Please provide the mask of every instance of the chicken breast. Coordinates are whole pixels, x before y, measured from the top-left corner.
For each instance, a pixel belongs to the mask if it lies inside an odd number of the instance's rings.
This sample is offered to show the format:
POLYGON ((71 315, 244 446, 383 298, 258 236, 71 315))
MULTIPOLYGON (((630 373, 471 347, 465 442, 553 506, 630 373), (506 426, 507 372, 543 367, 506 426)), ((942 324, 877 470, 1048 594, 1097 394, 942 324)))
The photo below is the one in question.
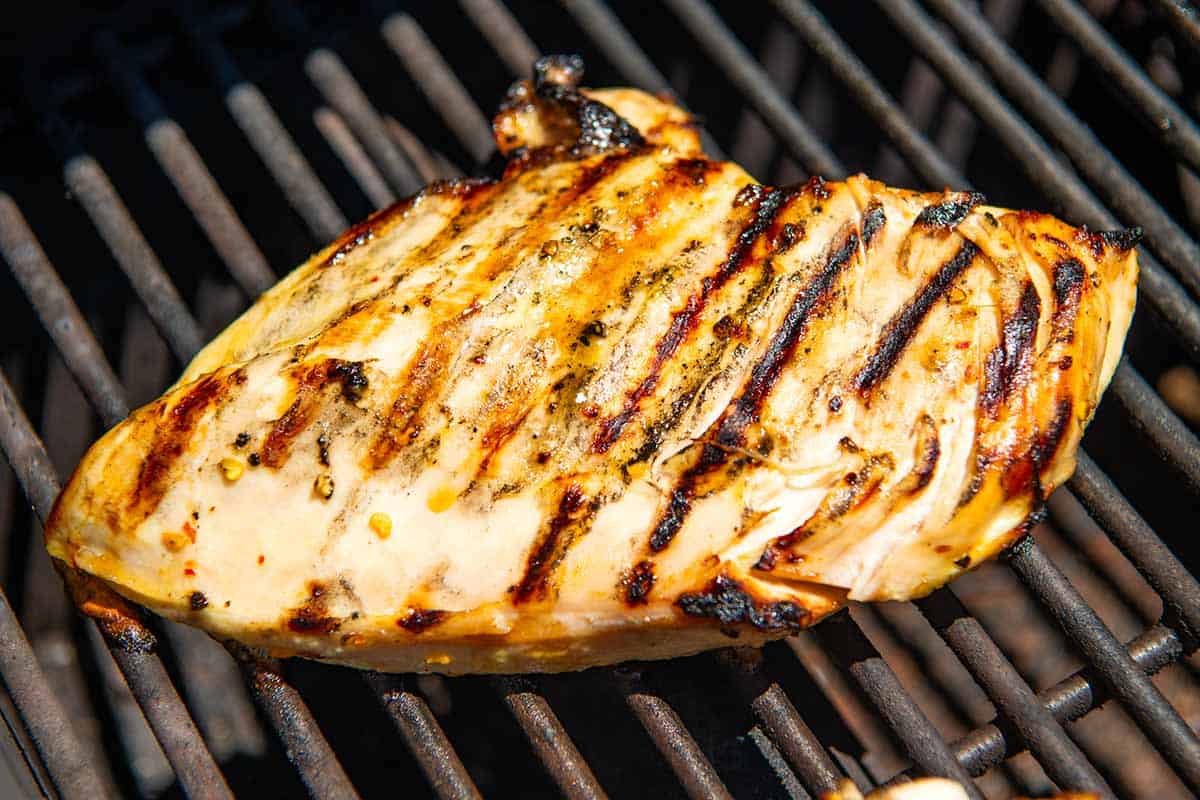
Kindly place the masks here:
MULTIPOLYGON (((383 670, 458 673, 568 670, 632 659, 665 658, 737 642, 752 645, 811 625, 847 601, 919 597, 993 555, 1024 533, 1048 493, 1071 473, 1077 442, 1117 362, 1136 296, 1135 234, 1094 234, 1041 214, 990 207, 975 193, 926 194, 890 188, 864 177, 778 188, 760 185, 734 164, 705 158, 690 117, 672 104, 630 89, 581 90, 578 60, 560 57, 539 62, 537 82, 515 85, 495 121, 498 146, 510 158, 502 178, 438 183, 363 222, 281 281, 197 356, 174 387, 105 435, 88 453, 60 498, 46 530, 47 547, 71 576, 85 574, 160 614, 257 648, 383 670)), ((103 614, 102 592, 88 591, 88 609, 103 614)))

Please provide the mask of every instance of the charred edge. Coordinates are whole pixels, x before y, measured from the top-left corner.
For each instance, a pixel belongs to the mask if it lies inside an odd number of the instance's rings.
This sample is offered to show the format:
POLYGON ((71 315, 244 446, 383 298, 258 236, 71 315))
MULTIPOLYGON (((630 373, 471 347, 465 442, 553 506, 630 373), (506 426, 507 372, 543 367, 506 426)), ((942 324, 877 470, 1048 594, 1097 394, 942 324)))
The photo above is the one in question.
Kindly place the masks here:
POLYGON ((1137 246, 1143 237, 1143 230, 1140 226, 1125 230, 1099 232, 1098 235, 1104 243, 1122 252, 1126 252, 1137 246))
POLYGON ((579 56, 552 55, 541 58, 534 65, 536 94, 541 98, 559 105, 573 113, 580 132, 576 143, 572 150, 575 154, 590 155, 622 148, 641 147, 645 142, 639 131, 607 105, 583 96, 577 88, 583 73, 583 62, 579 56))
POLYGON ((396 625, 411 633, 419 634, 440 623, 446 618, 448 612, 441 610, 412 608, 406 615, 398 619, 396 625))
POLYGON ((877 200, 872 200, 864 211, 861 229, 863 245, 869 247, 875 237, 886 223, 886 215, 882 203, 877 200))
POLYGON ((585 498, 582 488, 576 484, 572 484, 566 490, 560 500, 558 510, 541 539, 528 557, 524 576, 513 592, 513 603, 518 604, 526 602, 535 596, 545 597, 550 571, 554 564, 554 555, 558 546, 558 541, 564 530, 571 522, 574 514, 583 506, 585 498))
POLYGON ((669 545, 682 526, 690 509, 698 481, 705 475, 715 470, 725 463, 728 458, 728 451, 705 442, 698 462, 687 470, 671 493, 666 512, 656 525, 648 543, 652 552, 661 552, 669 545))
POLYGON ((1078 260, 1072 258, 1060 261, 1054 266, 1053 285, 1055 297, 1055 307, 1052 320, 1056 335, 1062 337, 1068 342, 1072 340, 1074 332, 1073 328, 1080 300, 1085 274, 1085 270, 1078 260))
POLYGON ((689 297, 683 308, 675 313, 665 334, 658 344, 648 374, 636 388, 627 395, 622 411, 602 423, 592 445, 592 452, 598 454, 606 453, 620 438, 625 428, 638 412, 639 405, 656 387, 664 366, 695 327, 710 297, 744 268, 756 242, 771 226, 788 201, 793 197, 793 193, 779 190, 764 190, 756 196, 757 204, 753 217, 739 234, 726 258, 714 274, 704 278, 700 292, 689 297))
POLYGON ((1016 310, 1004 323, 1001 342, 986 358, 984 367, 985 375, 985 385, 981 397, 982 406, 990 414, 994 414, 1002 401, 1010 397, 1014 389, 1028 380, 1030 363, 1040 312, 1040 300, 1033 283, 1026 283, 1016 310))
POLYGON ((141 465, 134 489, 129 499, 128 510, 150 514, 166 492, 170 472, 176 462, 183 454, 192 435, 203 416, 210 407, 225 400, 232 386, 245 381, 244 371, 238 370, 227 375, 211 374, 199 380, 164 414, 160 412, 160 422, 155 428, 153 445, 149 449, 149 453, 141 465))
POLYGON ((724 575, 718 575, 702 592, 684 593, 677 599, 676 604, 684 614, 689 616, 711 618, 726 626, 738 624, 748 624, 761 631, 781 631, 798 632, 809 615, 805 609, 790 601, 760 602, 749 593, 736 580, 724 575))
POLYGON ((985 202, 984 195, 977 193, 954 193, 940 202, 926 207, 916 218, 915 224, 931 229, 942 230, 951 230, 959 225, 975 207, 985 202))
POLYGON ((829 295, 841 270, 850 262, 858 248, 858 236, 851 232, 842 244, 832 252, 820 272, 795 298, 780 328, 773 334, 765 354, 753 367, 749 381, 731 409, 726 412, 717 433, 717 443, 727 448, 742 445, 746 427, 756 419, 764 402, 806 330, 811 316, 829 295))
POLYGON ((324 584, 314 582, 309 585, 310 597, 303 605, 294 611, 292 615, 287 621, 287 626, 292 632, 306 634, 327 634, 337 629, 342 623, 329 615, 325 599, 325 595, 327 590, 324 584))
POLYGON ((954 256, 942 266, 916 297, 887 323, 873 354, 855 378, 855 384, 861 394, 867 395, 888 376, 895 366, 900 355, 914 336, 920 324, 937 300, 947 292, 953 283, 973 261, 979 250, 972 242, 965 241, 954 256))
POLYGON ((648 560, 643 560, 622 574, 620 585, 626 604, 630 606, 643 605, 648 602, 648 596, 655 582, 654 563, 648 560))

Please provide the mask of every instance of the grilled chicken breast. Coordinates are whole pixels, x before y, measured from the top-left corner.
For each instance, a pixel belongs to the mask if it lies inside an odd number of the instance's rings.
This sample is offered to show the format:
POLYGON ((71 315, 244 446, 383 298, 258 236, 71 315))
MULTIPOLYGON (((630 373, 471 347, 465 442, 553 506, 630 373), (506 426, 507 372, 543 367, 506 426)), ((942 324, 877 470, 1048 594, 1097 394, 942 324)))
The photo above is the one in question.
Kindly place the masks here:
MULTIPOLYGON (((1135 237, 1076 229, 1047 215, 989 207, 977 194, 896 190, 862 176, 780 188, 759 185, 735 164, 705 158, 690 117, 671 104, 634 90, 580 90, 578 61, 559 57, 540 62, 537 82, 515 85, 494 123, 499 147, 510 159, 501 179, 438 183, 363 222, 284 279, 199 354, 173 388, 111 431, 90 450, 59 500, 45 532, 48 549, 71 575, 87 574, 149 609, 251 646, 374 669, 455 673, 569 670, 630 659, 662 658, 787 635, 856 600, 910 598, 930 591, 1014 542, 1049 492, 1070 474, 1079 437, 1116 365, 1136 294, 1135 237)), ((88 608, 101 614, 105 603, 91 590, 88 608)))

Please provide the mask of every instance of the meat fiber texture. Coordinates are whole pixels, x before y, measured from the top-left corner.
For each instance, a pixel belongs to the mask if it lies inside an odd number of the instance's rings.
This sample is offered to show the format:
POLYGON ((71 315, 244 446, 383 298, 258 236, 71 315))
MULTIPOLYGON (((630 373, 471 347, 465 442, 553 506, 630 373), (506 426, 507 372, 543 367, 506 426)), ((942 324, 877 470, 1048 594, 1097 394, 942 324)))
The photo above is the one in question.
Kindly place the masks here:
POLYGON ((785 187, 761 186, 735 164, 707 159, 690 116, 669 102, 632 89, 580 90, 578 60, 556 56, 539 62, 536 81, 515 84, 495 120, 496 142, 508 159, 502 178, 439 182, 356 226, 281 281, 199 354, 171 390, 107 433, 83 459, 46 525, 47 546, 93 614, 129 601, 256 649, 384 670, 456 673, 570 670, 631 659, 667 658, 730 644, 757 644, 812 624, 852 600, 920 597, 1001 551, 1026 531, 1049 493, 1070 475, 1079 438, 1115 368, 1135 302, 1136 234, 1088 232, 1043 214, 991 207, 976 193, 902 191, 862 177, 785 187))

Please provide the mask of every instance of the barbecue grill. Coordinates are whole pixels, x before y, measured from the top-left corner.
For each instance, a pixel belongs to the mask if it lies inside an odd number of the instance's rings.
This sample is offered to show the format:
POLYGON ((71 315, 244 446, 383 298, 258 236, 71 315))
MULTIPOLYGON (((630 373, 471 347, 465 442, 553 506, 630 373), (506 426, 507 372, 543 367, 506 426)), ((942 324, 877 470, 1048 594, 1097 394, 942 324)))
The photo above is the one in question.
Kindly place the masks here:
POLYGON ((1 786, 33 796, 315 796, 560 796, 817 797, 846 776, 864 789, 928 773, 960 779, 974 798, 1088 789, 1102 797, 1200 794, 1200 698, 1192 655, 1200 641, 1200 591, 1181 545, 1199 521, 1200 441, 1144 377, 1200 357, 1200 125, 1200 12, 1185 0, 984 0, 881 0, 847 3, 776 0, 763 7, 675 0, 662 4, 461 0, 452 7, 264 2, 164 9, 131 2, 90 17, 41 7, 45 22, 22 39, 0 114, 0 252, 14 280, 0 294, 8 321, 0 341, 0 440, 11 470, 0 467, 0 640, 1 786), (1049 503, 1049 518, 1002 559, 915 603, 853 608, 794 638, 763 648, 539 678, 385 676, 225 649, 193 630, 149 618, 96 621, 75 616, 40 546, 40 528, 64 478, 93 437, 163 390, 175 369, 281 273, 360 217, 433 179, 495 168, 488 116, 507 84, 544 52, 584 53, 590 85, 626 85, 675 94, 706 122, 706 148, 770 182, 843 177, 851 166, 893 183, 984 190, 997 204, 1046 208, 1094 229, 1143 228, 1141 313, 1072 480, 1049 503))

